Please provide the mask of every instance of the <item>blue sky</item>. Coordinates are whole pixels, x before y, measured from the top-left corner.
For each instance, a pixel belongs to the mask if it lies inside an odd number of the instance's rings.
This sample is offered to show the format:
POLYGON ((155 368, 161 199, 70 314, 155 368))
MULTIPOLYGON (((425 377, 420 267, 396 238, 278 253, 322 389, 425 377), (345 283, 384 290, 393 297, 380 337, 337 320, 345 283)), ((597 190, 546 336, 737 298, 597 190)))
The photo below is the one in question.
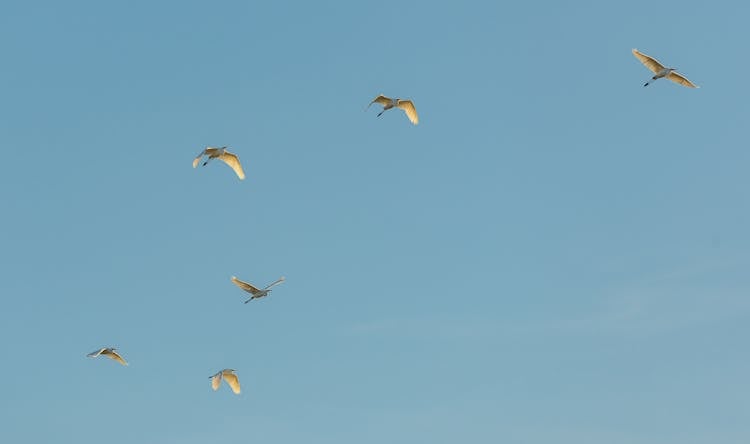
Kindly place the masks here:
POLYGON ((0 442, 151 443, 410 443, 746 443, 750 408, 748 340, 750 246, 747 165, 747 4, 742 2, 428 2, 89 2, 6 3, 0 6, 3 100, 0 127, 7 156, 0 182, 1 346, 3 351, 0 442), (643 89, 650 74, 629 52, 634 47, 676 68, 702 88, 693 91, 662 79, 643 89), (194 170, 190 161, 207 145, 227 145, 241 157, 248 179, 241 182, 221 163, 194 170), (413 99, 421 117, 416 128, 398 111, 362 110, 378 93, 413 99), (242 305, 245 295, 228 280, 233 275, 260 285, 288 277, 269 298, 242 305), (237 369, 244 393, 211 392, 208 376, 225 367, 237 369), (131 366, 84 356, 102 346, 117 346, 131 366))

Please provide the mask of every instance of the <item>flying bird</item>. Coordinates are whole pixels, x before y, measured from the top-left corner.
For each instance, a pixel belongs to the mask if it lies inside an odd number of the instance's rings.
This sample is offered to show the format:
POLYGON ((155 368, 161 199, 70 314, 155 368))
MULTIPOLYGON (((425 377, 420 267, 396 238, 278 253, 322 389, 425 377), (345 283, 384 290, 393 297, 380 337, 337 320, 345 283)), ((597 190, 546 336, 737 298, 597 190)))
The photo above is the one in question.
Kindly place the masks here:
POLYGON ((283 276, 263 289, 259 289, 255 287, 251 284, 240 280, 233 275, 230 280, 237 286, 243 290, 247 292, 252 294, 252 297, 243 303, 247 303, 254 299, 261 298, 267 296, 271 291, 271 287, 281 283, 286 279, 283 276))
POLYGON ((237 155, 226 151, 227 146, 218 148, 208 147, 201 152, 193 161, 193 168, 196 168, 202 157, 204 154, 207 158, 203 165, 204 166, 211 160, 217 158, 222 161, 234 170, 234 171, 241 180, 245 179, 245 175, 237 155))
MULTIPOLYGON (((654 58, 640 52, 636 49, 632 49, 633 55, 644 65, 655 74, 650 80, 656 80, 665 77, 670 80, 681 85, 692 88, 700 88, 682 75, 676 72, 676 68, 667 68, 654 58)), ((649 85, 651 81, 644 83, 644 87, 649 85)))
POLYGON ((88 354, 87 356, 92 358, 97 357, 101 355, 105 356, 118 362, 123 365, 127 366, 128 364, 115 350, 115 348, 102 348, 98 350, 88 354))
POLYGON ((377 103, 383 105, 383 110, 376 116, 381 116, 386 111, 395 107, 402 109, 413 124, 418 125, 419 121, 418 115, 415 107, 412 101, 397 98, 393 99, 380 94, 368 105, 367 110, 373 103, 377 103))
POLYGON ((232 369, 224 369, 209 377, 211 380, 211 386, 214 391, 218 390, 223 378, 235 394, 240 394, 240 384, 237 376, 232 369))

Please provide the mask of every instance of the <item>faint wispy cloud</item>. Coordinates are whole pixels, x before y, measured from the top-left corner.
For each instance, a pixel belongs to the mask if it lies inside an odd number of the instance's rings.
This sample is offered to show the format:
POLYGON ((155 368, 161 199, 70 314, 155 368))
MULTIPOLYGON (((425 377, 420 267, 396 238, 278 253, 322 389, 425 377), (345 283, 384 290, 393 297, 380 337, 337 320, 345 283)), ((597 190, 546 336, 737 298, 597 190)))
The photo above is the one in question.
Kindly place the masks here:
POLYGON ((439 313, 371 319, 349 324, 350 332, 356 334, 399 335, 403 337, 462 338, 484 337, 496 335, 570 334, 604 333, 611 334, 646 334, 700 326, 750 314, 750 279, 745 279, 743 271, 730 264, 702 263, 656 272, 629 283, 618 285, 587 297, 592 303, 576 312, 554 313, 550 314, 548 310, 536 316, 526 311, 516 318, 509 312, 498 318, 486 313, 472 316, 439 313))

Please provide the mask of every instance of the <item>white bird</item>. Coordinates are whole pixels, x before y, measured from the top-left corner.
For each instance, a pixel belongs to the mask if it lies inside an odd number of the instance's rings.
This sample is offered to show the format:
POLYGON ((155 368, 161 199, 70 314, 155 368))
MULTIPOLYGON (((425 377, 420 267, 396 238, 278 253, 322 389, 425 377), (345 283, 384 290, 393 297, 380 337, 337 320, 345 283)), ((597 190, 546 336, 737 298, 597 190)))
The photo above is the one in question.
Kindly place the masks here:
POLYGON ((193 161, 193 168, 196 168, 201 159, 204 155, 208 156, 207 160, 203 163, 204 167, 211 159, 217 158, 222 161, 234 170, 234 171, 241 180, 245 179, 245 175, 237 155, 226 151, 227 146, 218 148, 208 147, 201 152, 193 161))
POLYGON ((281 283, 286 279, 283 276, 263 289, 259 289, 255 287, 251 284, 240 280, 233 275, 230 280, 237 286, 243 290, 247 292, 252 294, 252 297, 243 303, 247 303, 254 299, 261 298, 267 296, 271 291, 271 287, 281 283))
POLYGON ((380 94, 368 105, 367 110, 373 103, 377 103, 383 105, 383 110, 377 115, 380 116, 386 111, 395 107, 402 109, 413 124, 418 125, 419 121, 418 115, 415 107, 412 101, 397 98, 393 99, 380 94))
POLYGON ((102 348, 98 350, 93 352, 92 352, 87 355, 89 357, 97 357, 101 355, 105 356, 118 362, 123 365, 127 366, 128 364, 115 350, 115 348, 102 348))
POLYGON ((235 394, 240 394, 240 384, 237 376, 232 369, 224 369, 209 377, 211 380, 211 386, 214 391, 218 390, 223 378, 235 394))
MULTIPOLYGON (((636 49, 632 49, 633 55, 644 65, 655 74, 650 80, 656 80, 665 77, 670 80, 681 85, 692 88, 700 88, 682 75, 676 72, 676 68, 667 68, 654 58, 640 52, 636 49)), ((644 83, 644 87, 649 85, 651 81, 644 83)))

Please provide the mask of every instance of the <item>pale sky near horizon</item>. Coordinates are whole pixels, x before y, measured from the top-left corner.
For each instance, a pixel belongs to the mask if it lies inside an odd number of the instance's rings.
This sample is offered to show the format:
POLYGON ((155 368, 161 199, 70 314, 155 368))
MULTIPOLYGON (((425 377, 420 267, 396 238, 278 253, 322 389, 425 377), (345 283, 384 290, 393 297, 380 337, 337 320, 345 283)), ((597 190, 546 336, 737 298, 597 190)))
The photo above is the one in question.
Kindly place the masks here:
POLYGON ((154 443, 387 443, 742 444, 748 442, 750 240, 747 59, 749 5, 744 2, 667 2, 434 2, 422 1, 334 2, 7 2, 0 5, 2 103, 0 126, 7 156, 0 182, 1 348, 0 443, 154 443), (644 89, 651 74, 630 52, 633 47, 674 67, 702 88, 691 90, 662 79, 644 89), (206 146, 227 146, 241 158, 248 179, 241 181, 220 162, 193 170, 191 160, 206 146), (363 110, 379 93, 414 100, 421 119, 414 127, 400 111, 363 110), (286 276, 269 297, 243 305, 246 295, 229 281, 232 274, 261 286, 286 276), (208 377, 222 368, 236 368, 244 393, 212 392, 208 377), (84 355, 105 345, 117 347, 130 365, 84 355))

